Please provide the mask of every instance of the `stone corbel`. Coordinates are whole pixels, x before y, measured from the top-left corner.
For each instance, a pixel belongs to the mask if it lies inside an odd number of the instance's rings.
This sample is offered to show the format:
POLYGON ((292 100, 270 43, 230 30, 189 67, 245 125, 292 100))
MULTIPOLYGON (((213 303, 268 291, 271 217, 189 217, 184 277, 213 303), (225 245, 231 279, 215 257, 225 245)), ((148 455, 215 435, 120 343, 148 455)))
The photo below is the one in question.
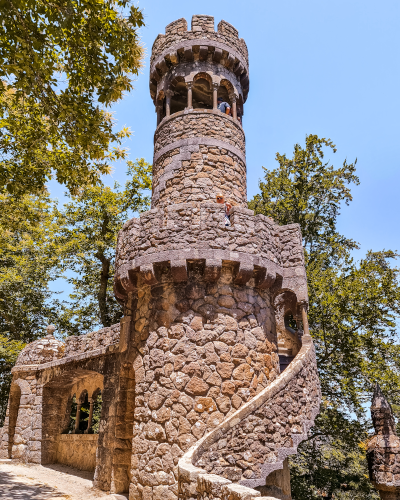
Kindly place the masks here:
POLYGON ((276 272, 270 269, 264 268, 266 267, 262 267, 258 269, 257 269, 255 281, 255 286, 260 289, 263 290, 270 288, 274 283, 276 279, 276 272))
POLYGON ((245 262, 241 261, 239 265, 239 269, 233 282, 237 285, 244 285, 252 278, 254 269, 253 264, 249 262, 245 262))
POLYGON ((174 282, 180 282, 187 281, 188 278, 186 260, 181 259, 183 260, 172 260, 171 263, 171 272, 172 278, 174 282))
POLYGON ((220 278, 222 267, 222 259, 206 259, 204 277, 205 281, 210 282, 215 282, 220 278))
POLYGON ((153 264, 144 264, 146 265, 141 265, 139 271, 141 276, 142 282, 146 285, 154 285, 158 283, 158 282, 155 276, 154 271, 153 264))

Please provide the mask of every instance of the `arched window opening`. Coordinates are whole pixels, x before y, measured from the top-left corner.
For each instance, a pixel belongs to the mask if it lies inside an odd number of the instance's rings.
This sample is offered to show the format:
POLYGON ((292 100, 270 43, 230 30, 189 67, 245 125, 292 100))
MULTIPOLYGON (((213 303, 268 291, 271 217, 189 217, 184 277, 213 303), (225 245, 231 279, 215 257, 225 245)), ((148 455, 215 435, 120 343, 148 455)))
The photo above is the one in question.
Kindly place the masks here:
POLYGON ((70 414, 69 423, 67 431, 68 434, 74 433, 76 420, 77 407, 76 394, 74 394, 71 399, 70 402, 71 407, 70 408, 70 414))
POLYGON ((208 76, 200 74, 195 79, 193 83, 192 90, 192 103, 194 109, 213 109, 213 95, 212 86, 210 80, 206 77, 208 76))
POLYGON ((92 398, 93 404, 93 408, 91 425, 88 432, 90 433, 99 434, 101 414, 102 404, 102 394, 100 389, 97 389, 94 393, 92 398))
POLYGON ((8 444, 8 458, 12 458, 12 449, 14 442, 15 431, 16 427, 19 409, 21 396, 21 391, 19 385, 15 383, 11 385, 10 393, 9 406, 9 431, 8 435, 9 439, 8 444))
POLYGON ((90 410, 90 405, 88 397, 88 393, 85 389, 81 394, 81 395, 78 401, 77 412, 76 417, 79 421, 78 425, 76 424, 75 428, 77 432, 76 433, 82 434, 87 430, 90 410))
POLYGON ((298 326, 296 321, 291 312, 292 311, 288 311, 285 315, 284 320, 285 328, 288 330, 292 333, 297 333, 298 329, 298 326))
POLYGON ((188 95, 188 90, 185 82, 183 77, 179 80, 175 80, 172 82, 170 87, 173 92, 171 99, 170 112, 172 114, 182 111, 187 107, 188 95))

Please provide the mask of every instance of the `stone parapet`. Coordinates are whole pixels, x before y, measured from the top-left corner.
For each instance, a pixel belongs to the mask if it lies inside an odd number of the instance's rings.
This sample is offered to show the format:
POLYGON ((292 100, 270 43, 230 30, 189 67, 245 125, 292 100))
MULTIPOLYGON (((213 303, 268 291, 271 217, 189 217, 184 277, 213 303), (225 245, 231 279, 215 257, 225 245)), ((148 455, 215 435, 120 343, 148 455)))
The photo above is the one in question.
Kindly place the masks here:
POLYGON ((57 444, 56 459, 57 463, 67 465, 85 471, 94 471, 96 464, 96 451, 98 443, 99 434, 60 434, 57 438, 57 444))
POLYGON ((164 118, 156 130, 154 136, 154 143, 155 147, 154 154, 156 160, 163 154, 166 147, 184 139, 194 138, 212 138, 228 144, 238 150, 245 156, 245 135, 242 126, 230 116, 222 113, 218 110, 198 109, 188 109, 164 118))
POLYGON ((124 300, 128 292, 157 280, 157 263, 170 262, 173 276, 179 281, 185 280, 187 275, 186 262, 193 260, 204 260, 206 274, 210 280, 216 279, 224 261, 236 263, 236 282, 245 284, 254 278, 254 285, 263 288, 289 289, 295 292, 299 302, 307 302, 307 290, 301 234, 298 225, 278 226, 273 220, 261 215, 254 215, 251 210, 234 207, 231 217, 232 226, 224 226, 224 207, 215 203, 202 203, 194 206, 190 204, 178 204, 169 206, 166 210, 153 209, 141 215, 140 219, 132 219, 124 225, 119 234, 117 246, 115 281, 115 290, 120 300, 124 300))
POLYGON ((266 477, 278 469, 282 469, 284 461, 288 455, 295 454, 299 443, 305 439, 319 411, 321 396, 314 347, 310 335, 304 335, 302 348, 290 366, 273 382, 190 448, 179 461, 179 489, 180 497, 186 500, 203 497, 205 492, 211 490, 213 498, 230 498, 229 493, 231 488, 243 488, 238 498, 255 498, 261 494, 252 488, 264 486, 266 477), (231 483, 239 482, 240 486, 231 483))
POLYGON ((179 63, 200 60, 209 60, 218 63, 232 70, 240 79, 246 98, 249 87, 248 64, 248 53, 246 44, 243 39, 239 39, 238 32, 234 27, 225 21, 221 21, 218 25, 218 31, 214 31, 214 18, 210 16, 192 16, 192 29, 188 32, 186 19, 180 19, 171 23, 166 27, 165 34, 159 34, 153 45, 150 63, 150 82, 154 86, 170 68, 179 63))

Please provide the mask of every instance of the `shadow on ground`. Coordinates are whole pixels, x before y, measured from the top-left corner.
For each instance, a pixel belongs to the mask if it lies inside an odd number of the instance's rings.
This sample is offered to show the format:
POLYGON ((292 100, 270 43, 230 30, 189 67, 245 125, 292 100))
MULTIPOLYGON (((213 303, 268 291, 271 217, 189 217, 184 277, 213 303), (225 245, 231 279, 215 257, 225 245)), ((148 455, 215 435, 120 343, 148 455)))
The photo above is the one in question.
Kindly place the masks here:
POLYGON ((94 472, 78 470, 78 469, 70 467, 66 465, 60 464, 45 464, 47 465, 42 465, 42 467, 67 474, 72 476, 76 476, 87 480, 93 481, 94 473, 94 472))
POLYGON ((33 480, 31 484, 27 484, 11 473, 5 472, 0 472, 0 498, 3 500, 43 500, 68 499, 68 495, 62 493, 51 487, 43 485, 43 484, 33 480))

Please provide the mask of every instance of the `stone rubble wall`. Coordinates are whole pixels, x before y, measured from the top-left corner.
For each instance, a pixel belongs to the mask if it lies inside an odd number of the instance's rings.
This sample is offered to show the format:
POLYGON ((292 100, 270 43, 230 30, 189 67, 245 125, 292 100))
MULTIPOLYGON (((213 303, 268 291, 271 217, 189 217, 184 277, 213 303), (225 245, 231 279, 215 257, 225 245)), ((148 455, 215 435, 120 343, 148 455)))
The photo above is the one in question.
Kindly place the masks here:
POLYGON ((289 367, 271 384, 195 444, 179 461, 179 494, 181 499, 215 498, 226 500, 233 498, 248 499, 259 497, 261 492, 251 489, 265 484, 265 479, 270 473, 283 467, 283 463, 288 455, 296 453, 298 444, 307 437, 307 433, 319 411, 321 396, 314 348, 311 337, 308 335, 303 337, 303 347, 289 367), (231 482, 240 480, 240 485, 231 482))
POLYGON ((257 291, 254 287, 234 286, 231 266, 223 266, 220 279, 215 283, 206 283, 190 273, 188 283, 177 284, 166 282, 138 289, 136 312, 132 324, 139 352, 134 362, 136 390, 132 469, 131 497, 136 499, 153 498, 177 498, 177 463, 182 454, 208 431, 218 426, 222 421, 270 384, 277 376, 279 372, 274 314, 269 290, 257 291))
POLYGON ((392 490, 400 491, 400 440, 398 436, 394 435, 376 435, 369 441, 368 446, 367 459, 369 468, 370 478, 379 490, 392 490))
POLYGON ((195 140, 184 140, 180 147, 175 147, 158 158, 154 163, 153 168, 154 176, 153 185, 152 208, 168 206, 172 204, 208 202, 215 201, 216 193, 222 193, 232 205, 246 208, 246 188, 243 180, 246 176, 246 165, 244 159, 234 150, 230 150, 225 144, 218 146, 204 144, 205 139, 195 140))
POLYGON ((118 344, 120 336, 120 322, 109 327, 106 327, 94 332, 89 333, 84 335, 67 337, 65 341, 65 356, 71 356, 92 351, 100 348, 118 344))

